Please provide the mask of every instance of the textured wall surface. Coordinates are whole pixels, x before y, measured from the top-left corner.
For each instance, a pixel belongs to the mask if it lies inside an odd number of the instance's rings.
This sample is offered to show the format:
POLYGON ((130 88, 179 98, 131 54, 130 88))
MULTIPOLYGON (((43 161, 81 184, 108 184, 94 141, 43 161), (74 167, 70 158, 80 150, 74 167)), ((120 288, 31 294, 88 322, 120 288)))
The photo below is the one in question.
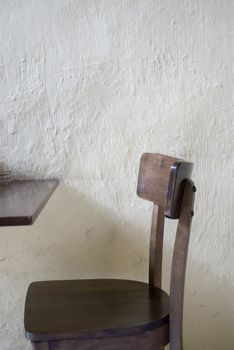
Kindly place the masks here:
MULTIPOLYGON (((234 73, 234 1, 221 0, 143 0, 0 0, 0 161, 17 176, 39 178, 58 177, 63 181, 33 227, 0 228, 0 350, 26 350, 29 346, 23 335, 23 316, 24 298, 28 284, 33 280, 66 278, 115 277, 147 280, 148 246, 151 205, 137 198, 135 193, 138 167, 140 155, 147 150, 183 157, 194 162, 194 179, 198 188, 187 272, 185 300, 185 350, 234 350, 234 294, 233 185, 233 123, 234 97, 233 93, 234 73)), ((170 258, 172 250, 174 221, 167 224, 164 266, 164 286, 168 289, 170 258)))

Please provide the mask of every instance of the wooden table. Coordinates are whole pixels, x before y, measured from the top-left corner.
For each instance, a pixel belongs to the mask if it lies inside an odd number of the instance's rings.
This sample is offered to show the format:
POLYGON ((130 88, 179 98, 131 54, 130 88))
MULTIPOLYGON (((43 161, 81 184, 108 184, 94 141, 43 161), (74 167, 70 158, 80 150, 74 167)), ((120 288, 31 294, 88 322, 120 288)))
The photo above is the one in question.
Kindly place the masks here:
POLYGON ((13 181, 5 186, 0 186, 0 226, 10 226, 31 225, 35 220, 55 190, 58 185, 59 181, 54 179, 52 180, 35 180, 13 181))

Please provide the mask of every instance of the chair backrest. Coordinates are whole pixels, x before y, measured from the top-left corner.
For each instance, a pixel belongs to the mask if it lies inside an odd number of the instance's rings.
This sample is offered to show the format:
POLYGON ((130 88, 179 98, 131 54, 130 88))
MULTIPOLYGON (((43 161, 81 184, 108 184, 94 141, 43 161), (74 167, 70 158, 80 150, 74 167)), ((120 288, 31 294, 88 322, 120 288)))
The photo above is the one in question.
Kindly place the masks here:
POLYGON ((170 349, 177 350, 182 350, 183 346, 182 335, 183 303, 185 275, 191 223, 193 212, 195 186, 190 179, 193 166, 191 162, 184 161, 180 159, 155 153, 144 153, 141 158, 139 170, 137 192, 138 196, 154 203, 153 210, 150 243, 149 266, 149 283, 154 286, 161 288, 162 262, 164 226, 164 218, 179 219, 177 229, 174 248, 171 272, 170 297, 170 349))
POLYGON ((142 198, 164 207, 166 217, 175 219, 179 217, 180 209, 182 201, 184 182, 184 180, 190 178, 193 166, 193 163, 188 162, 172 157, 159 154, 146 153, 141 156, 137 190, 138 196, 142 198))

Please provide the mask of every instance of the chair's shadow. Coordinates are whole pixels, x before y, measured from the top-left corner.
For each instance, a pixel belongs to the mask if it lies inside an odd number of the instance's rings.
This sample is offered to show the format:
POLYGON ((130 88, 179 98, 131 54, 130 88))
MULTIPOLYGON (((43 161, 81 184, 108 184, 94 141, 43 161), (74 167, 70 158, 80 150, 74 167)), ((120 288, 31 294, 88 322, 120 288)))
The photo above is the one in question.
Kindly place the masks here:
POLYGON ((141 280, 147 280, 148 258, 145 252, 148 248, 148 243, 150 224, 143 232, 142 228, 134 226, 119 217, 118 214, 100 206, 100 205, 78 193, 75 189, 64 185, 60 185, 48 203, 45 211, 43 211, 35 224, 36 231, 40 236, 40 248, 37 241, 37 257, 44 255, 44 264, 39 267, 44 270, 43 276, 40 271, 36 271, 35 277, 50 279, 75 278, 119 278, 141 280))

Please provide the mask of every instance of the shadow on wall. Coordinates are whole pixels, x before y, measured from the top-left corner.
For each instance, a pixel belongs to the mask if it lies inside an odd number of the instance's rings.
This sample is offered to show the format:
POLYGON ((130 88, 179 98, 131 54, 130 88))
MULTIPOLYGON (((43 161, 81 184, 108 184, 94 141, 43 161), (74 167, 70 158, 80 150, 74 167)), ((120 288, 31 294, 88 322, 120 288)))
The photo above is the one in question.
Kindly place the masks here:
POLYGON ((32 257, 33 259, 37 258, 38 268, 46 269, 46 274, 50 278, 102 278, 100 277, 128 278, 140 280, 147 280, 147 272, 148 256, 145 257, 145 248, 148 249, 148 240, 145 233, 149 232, 149 226, 143 233, 141 228, 134 227, 128 222, 112 211, 77 193, 76 190, 63 185, 60 185, 48 204, 46 209, 37 220, 34 226, 36 231, 36 237, 31 241, 32 257))

